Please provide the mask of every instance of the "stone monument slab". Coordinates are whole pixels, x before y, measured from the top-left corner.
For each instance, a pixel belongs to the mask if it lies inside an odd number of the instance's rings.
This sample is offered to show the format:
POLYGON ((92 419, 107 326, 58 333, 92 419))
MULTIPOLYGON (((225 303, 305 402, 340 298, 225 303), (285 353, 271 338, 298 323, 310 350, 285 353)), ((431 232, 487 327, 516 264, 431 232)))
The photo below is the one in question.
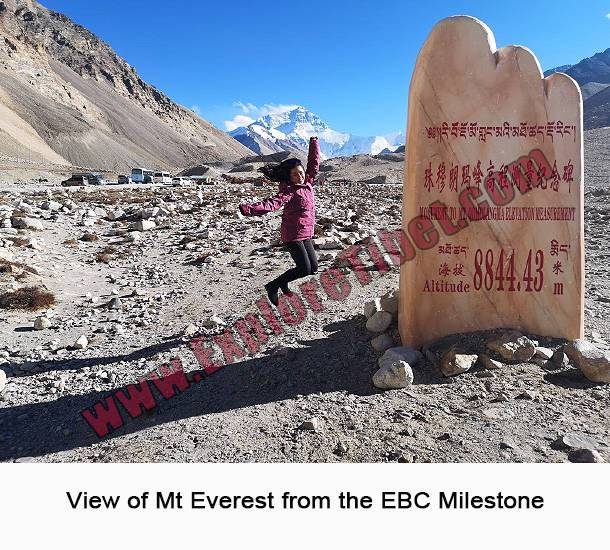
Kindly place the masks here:
POLYGON ((403 345, 420 346, 452 333, 508 327, 535 334, 575 339, 583 336, 584 286, 582 97, 577 83, 561 72, 544 78, 538 61, 529 49, 519 46, 496 47, 493 33, 484 23, 472 17, 458 16, 444 19, 433 28, 419 54, 410 84, 402 229, 413 253, 401 265, 399 327, 403 345))

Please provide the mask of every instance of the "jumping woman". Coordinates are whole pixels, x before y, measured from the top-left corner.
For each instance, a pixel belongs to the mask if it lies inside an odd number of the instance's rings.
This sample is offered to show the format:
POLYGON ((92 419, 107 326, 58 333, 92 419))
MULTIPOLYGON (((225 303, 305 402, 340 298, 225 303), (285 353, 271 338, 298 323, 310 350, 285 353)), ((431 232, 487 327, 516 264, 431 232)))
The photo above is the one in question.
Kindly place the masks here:
POLYGON ((266 166, 260 169, 268 179, 279 182, 279 192, 274 196, 259 202, 238 205, 243 216, 259 216, 283 208, 281 228, 281 239, 296 265, 265 285, 266 292, 271 303, 277 306, 279 288, 285 295, 290 293, 288 282, 316 273, 318 265, 312 241, 315 223, 315 200, 313 186, 319 169, 320 151, 317 137, 311 137, 309 146, 307 166, 305 170, 300 160, 296 158, 290 158, 277 165, 266 166))

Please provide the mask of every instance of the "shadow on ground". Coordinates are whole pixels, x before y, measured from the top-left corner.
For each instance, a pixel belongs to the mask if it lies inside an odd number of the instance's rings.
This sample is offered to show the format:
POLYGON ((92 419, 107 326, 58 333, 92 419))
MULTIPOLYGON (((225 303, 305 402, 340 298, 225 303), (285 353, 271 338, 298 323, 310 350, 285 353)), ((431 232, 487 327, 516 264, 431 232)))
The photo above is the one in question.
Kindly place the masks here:
MULTIPOLYGON (((178 420, 295 398, 299 395, 342 391, 358 395, 369 395, 379 391, 371 383, 371 377, 376 369, 377 356, 370 348, 362 315, 351 319, 330 324, 325 327, 328 337, 298 342, 303 347, 289 348, 279 354, 243 360, 229 365, 196 383, 192 382, 187 390, 166 401, 153 389, 158 406, 133 420, 119 404, 119 408, 125 424, 102 439, 106 440, 178 420)), ((89 409, 121 387, 111 391, 95 392, 78 395, 63 395, 54 401, 22 405, 0 409, 0 460, 9 460, 25 456, 39 456, 90 445, 101 441, 80 414, 82 410, 89 409)), ((101 365, 155 355, 161 348, 170 349, 178 345, 179 341, 170 341, 142 349, 124 356, 89 358, 84 361, 88 366, 101 365)), ((442 381, 437 374, 429 369, 419 369, 415 383, 437 383, 442 381)), ((47 371, 69 368, 60 361, 55 363, 44 362, 47 371)))

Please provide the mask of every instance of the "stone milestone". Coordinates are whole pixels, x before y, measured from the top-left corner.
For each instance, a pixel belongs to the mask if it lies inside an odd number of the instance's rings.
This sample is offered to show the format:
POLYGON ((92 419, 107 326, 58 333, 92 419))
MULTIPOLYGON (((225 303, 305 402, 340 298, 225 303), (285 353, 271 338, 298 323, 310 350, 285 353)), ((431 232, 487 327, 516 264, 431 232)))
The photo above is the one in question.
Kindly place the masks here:
POLYGON ((573 339, 583 337, 584 288, 582 100, 579 87, 569 76, 557 72, 544 79, 539 62, 531 51, 521 46, 508 46, 497 49, 492 32, 485 24, 471 17, 459 16, 441 20, 432 30, 420 52, 411 81, 408 106, 407 157, 404 179, 402 230, 404 234, 400 287, 399 330, 404 345, 419 347, 449 334, 505 327, 535 334, 573 339))

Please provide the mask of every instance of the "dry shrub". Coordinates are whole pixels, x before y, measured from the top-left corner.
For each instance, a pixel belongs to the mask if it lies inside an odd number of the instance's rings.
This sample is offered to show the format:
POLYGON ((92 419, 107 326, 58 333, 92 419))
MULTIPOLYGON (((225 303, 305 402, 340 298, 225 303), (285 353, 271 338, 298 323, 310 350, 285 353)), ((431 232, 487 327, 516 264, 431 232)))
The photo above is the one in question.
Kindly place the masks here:
POLYGON ((108 264, 111 259, 111 255, 100 252, 97 252, 99 253, 96 253, 95 258, 97 262, 102 263, 108 264))
POLYGON ((104 263, 108 264, 112 258, 112 255, 116 253, 116 248, 112 246, 107 246, 103 248, 103 249, 96 253, 95 257, 97 262, 104 263))
POLYGON ((63 242, 64 245, 72 246, 76 246, 78 244, 77 240, 73 239, 68 239, 63 242))
POLYGON ((15 262, 7 260, 0 258, 0 273, 10 273, 14 272, 18 270, 22 270, 30 273, 37 274, 36 269, 30 267, 24 264, 19 262, 15 262))
POLYGON ((13 240, 13 244, 18 247, 22 247, 28 245, 30 239, 16 238, 14 239, 13 240))
POLYGON ((52 307, 56 302, 55 296, 50 292, 40 287, 34 286, 27 286, 11 292, 5 292, 0 295, 0 309, 35 311, 52 307))
POLYGON ((114 253, 114 257, 117 258, 128 258, 131 254, 132 251, 125 247, 123 247, 120 249, 115 251, 114 253))
POLYGON ((0 260, 0 273, 11 273, 13 270, 12 262, 9 262, 5 260, 1 259, 0 260))
POLYGON ((24 270, 25 271, 18 272, 13 275, 13 278, 17 281, 24 281, 30 278, 30 273, 24 270))
POLYGON ((81 241, 88 242, 93 242, 98 240, 99 238, 95 233, 85 232, 80 238, 81 241))

